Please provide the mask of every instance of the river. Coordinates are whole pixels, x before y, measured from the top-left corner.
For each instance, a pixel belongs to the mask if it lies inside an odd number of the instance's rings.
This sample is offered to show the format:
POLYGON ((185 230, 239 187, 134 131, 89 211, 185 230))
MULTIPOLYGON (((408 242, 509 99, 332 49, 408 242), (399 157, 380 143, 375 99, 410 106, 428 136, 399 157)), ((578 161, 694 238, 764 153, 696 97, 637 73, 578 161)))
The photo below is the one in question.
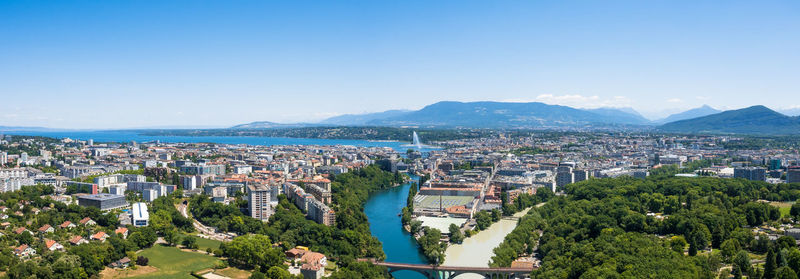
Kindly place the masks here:
MULTIPOLYGON (((387 257, 385 261, 392 262, 420 264, 428 263, 419 251, 416 241, 411 235, 402 228, 401 223, 401 217, 398 215, 406 204, 410 183, 406 183, 397 187, 392 188, 373 193, 365 205, 365 213, 369 219, 371 233, 381 241, 383 245, 383 249, 387 257)), ((400 279, 408 279, 425 278, 424 276, 412 271, 399 271, 392 274, 394 277, 400 279)), ((414 181, 418 181, 418 176, 410 175, 414 181)))
MULTIPOLYGON (((488 264, 494 254, 492 250, 500 244, 504 239, 517 225, 517 220, 512 220, 503 219, 493 224, 488 228, 471 237, 465 239, 462 244, 451 245, 447 248, 444 265, 449 266, 488 267, 488 264)), ((466 274, 455 277, 458 279, 477 278, 483 278, 482 276, 473 274, 466 274)), ((515 213, 513 217, 522 217, 531 209, 528 209, 515 213)))

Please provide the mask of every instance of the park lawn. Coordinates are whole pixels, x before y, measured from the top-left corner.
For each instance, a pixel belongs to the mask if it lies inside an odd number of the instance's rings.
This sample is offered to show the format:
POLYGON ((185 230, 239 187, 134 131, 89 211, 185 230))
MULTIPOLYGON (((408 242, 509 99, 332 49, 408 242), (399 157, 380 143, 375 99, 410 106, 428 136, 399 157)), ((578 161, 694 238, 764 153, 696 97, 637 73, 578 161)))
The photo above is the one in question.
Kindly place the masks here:
POLYGON ((149 258, 149 265, 158 268, 158 271, 134 277, 135 278, 161 278, 165 279, 180 278, 195 278, 189 274, 193 271, 197 271, 214 267, 219 260, 217 258, 203 254, 182 251, 175 247, 171 247, 159 245, 155 245, 152 247, 144 250, 138 253, 139 256, 143 256, 149 258))
POLYGON ((183 237, 191 236, 196 238, 197 240, 198 250, 204 251, 208 248, 212 248, 212 250, 215 250, 219 248, 222 242, 217 240, 203 238, 195 235, 188 234, 184 234, 183 237))
POLYGON ((247 271, 232 267, 230 267, 223 269, 219 270, 215 270, 213 273, 235 279, 246 279, 250 277, 251 273, 247 271))
POLYGON ((784 217, 790 215, 791 206, 795 203, 793 202, 771 202, 770 205, 778 207, 781 214, 781 217, 784 217))
POLYGON ((220 245, 222 242, 217 240, 202 238, 201 237, 197 237, 197 241, 198 249, 204 251, 208 248, 212 248, 212 250, 214 250, 219 249, 220 245))

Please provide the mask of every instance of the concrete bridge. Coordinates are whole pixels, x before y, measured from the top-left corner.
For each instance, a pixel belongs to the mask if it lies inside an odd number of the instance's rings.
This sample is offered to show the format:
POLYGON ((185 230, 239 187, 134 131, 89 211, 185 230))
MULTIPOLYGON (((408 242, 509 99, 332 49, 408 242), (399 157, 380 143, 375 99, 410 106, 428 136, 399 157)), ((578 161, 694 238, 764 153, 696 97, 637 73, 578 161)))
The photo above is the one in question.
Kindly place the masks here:
POLYGON ((407 264, 399 263, 379 262, 372 260, 375 265, 387 267, 389 273, 391 274, 397 271, 408 270, 417 272, 430 279, 452 279, 459 275, 466 274, 476 274, 488 278, 516 279, 529 278, 530 274, 532 270, 525 268, 501 268, 479 267, 466 267, 444 266, 438 266, 422 264, 407 264))

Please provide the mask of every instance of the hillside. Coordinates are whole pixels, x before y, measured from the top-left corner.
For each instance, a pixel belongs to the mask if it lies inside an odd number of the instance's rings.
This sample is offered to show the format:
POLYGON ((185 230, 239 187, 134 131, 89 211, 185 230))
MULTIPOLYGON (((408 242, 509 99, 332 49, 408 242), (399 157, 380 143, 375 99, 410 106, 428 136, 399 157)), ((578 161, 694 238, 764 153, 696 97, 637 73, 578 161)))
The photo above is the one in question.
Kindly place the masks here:
POLYGON ((259 121, 243 124, 237 125, 230 128, 233 129, 261 129, 282 128, 288 128, 305 127, 310 125, 302 123, 292 124, 284 124, 266 121, 259 121))
POLYGON ((320 124, 343 125, 365 125, 371 121, 388 118, 401 116, 410 112, 409 110, 389 110, 387 111, 374 113, 360 114, 346 114, 333 117, 323 120, 319 122, 320 124))
POLYGON ((800 118, 787 116, 774 111, 766 107, 759 105, 737 110, 732 110, 701 117, 673 122, 662 125, 658 129, 665 132, 694 133, 713 133, 736 134, 759 134, 766 135, 789 134, 800 134, 800 118))

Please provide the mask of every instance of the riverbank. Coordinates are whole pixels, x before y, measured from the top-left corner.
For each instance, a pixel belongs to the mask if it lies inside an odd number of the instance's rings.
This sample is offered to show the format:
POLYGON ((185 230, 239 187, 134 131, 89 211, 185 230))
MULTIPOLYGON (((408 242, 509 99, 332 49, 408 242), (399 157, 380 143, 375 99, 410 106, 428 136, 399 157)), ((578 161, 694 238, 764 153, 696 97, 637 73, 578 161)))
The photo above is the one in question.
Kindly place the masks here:
MULTIPOLYGON (((508 234, 516 228, 518 220, 502 219, 491 225, 488 229, 481 231, 474 235, 464 240, 462 244, 454 244, 449 246, 446 251, 445 261, 443 265, 450 266, 484 267, 488 267, 493 254, 492 250, 500 244, 508 234)), ((515 213, 512 217, 519 218, 525 215, 531 208, 515 213)), ((457 277, 460 278, 469 278, 467 277, 457 277)))

